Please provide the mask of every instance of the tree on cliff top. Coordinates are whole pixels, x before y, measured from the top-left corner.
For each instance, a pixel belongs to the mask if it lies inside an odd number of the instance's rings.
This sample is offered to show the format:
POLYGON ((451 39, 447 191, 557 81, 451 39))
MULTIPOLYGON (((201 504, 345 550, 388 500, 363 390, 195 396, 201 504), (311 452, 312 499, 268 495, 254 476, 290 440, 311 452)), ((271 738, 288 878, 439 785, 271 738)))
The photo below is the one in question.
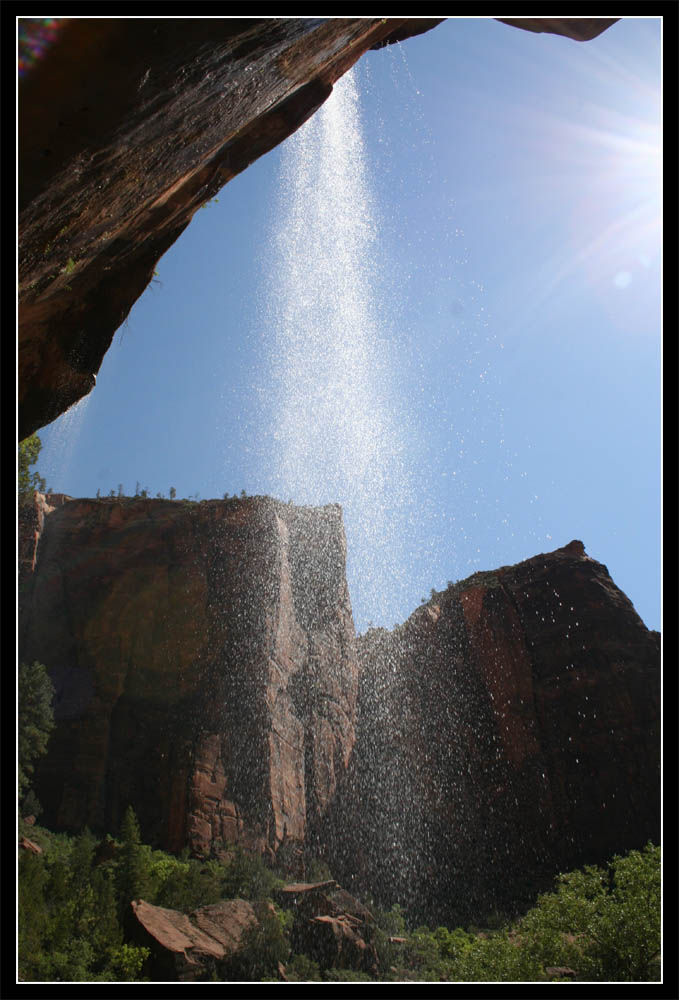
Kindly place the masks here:
POLYGON ((18 452, 18 493, 20 503, 27 501, 34 490, 45 491, 45 481, 37 471, 29 472, 30 467, 36 463, 42 446, 41 441, 37 434, 33 434, 19 443, 18 452))

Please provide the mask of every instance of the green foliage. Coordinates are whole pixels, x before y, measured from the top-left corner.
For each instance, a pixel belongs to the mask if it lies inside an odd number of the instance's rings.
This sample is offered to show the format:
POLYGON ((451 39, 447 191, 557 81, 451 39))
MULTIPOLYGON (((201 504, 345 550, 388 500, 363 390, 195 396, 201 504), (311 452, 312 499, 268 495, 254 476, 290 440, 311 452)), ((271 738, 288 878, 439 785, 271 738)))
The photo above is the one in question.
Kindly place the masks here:
POLYGON ((117 946, 109 948, 107 954, 107 964, 105 969, 94 978, 100 981, 119 981, 123 982, 134 981, 139 981, 143 964, 150 954, 150 950, 145 947, 124 943, 117 946))
POLYGON ((395 967, 403 962, 404 947, 402 943, 390 941, 392 937, 402 938, 406 936, 406 930, 405 915, 401 906, 396 902, 388 911, 382 910, 373 904, 370 908, 375 920, 375 927, 373 928, 372 941, 377 951, 379 967, 385 971, 395 967))
POLYGON ((19 883, 18 916, 19 943, 18 954, 19 968, 25 978, 34 978, 32 972, 35 961, 41 952, 43 940, 46 934, 48 915, 45 902, 45 889, 49 876, 42 856, 26 851, 22 851, 19 858, 19 883))
POLYGON ((223 885, 224 898, 243 898, 251 900, 260 900, 270 898, 275 890, 283 885, 284 881, 265 865, 261 858, 253 856, 245 852, 240 846, 236 845, 230 852, 229 860, 225 865, 225 875, 223 885))
POLYGON ((36 661, 29 665, 20 663, 18 673, 18 792, 20 799, 28 791, 36 759, 45 753, 50 735, 54 727, 52 704, 54 688, 44 665, 36 661))
POLYGON ((149 875, 150 848, 142 844, 138 820, 132 807, 128 806, 123 818, 120 829, 121 848, 117 874, 117 888, 119 899, 119 910, 121 915, 132 900, 140 898, 148 900, 151 894, 151 883, 149 875))
POLYGON ((454 965, 454 978, 469 981, 544 981, 557 978, 546 969, 565 967, 573 969, 579 980, 614 982, 648 981, 657 976, 655 965, 660 953, 660 849, 650 844, 642 851, 632 851, 625 857, 615 857, 606 870, 591 866, 558 877, 555 891, 540 896, 537 904, 512 929, 473 937, 454 965))
POLYGON ((202 862, 194 859, 181 861, 165 855, 163 859, 152 864, 151 873, 152 878, 161 878, 152 900, 158 905, 187 912, 200 906, 215 902, 228 896, 224 891, 226 876, 223 866, 214 861, 202 862))
POLYGON ((286 977, 292 981, 544 982, 559 979, 551 968, 573 968, 579 980, 639 982, 657 978, 660 947, 660 850, 652 845, 613 860, 606 870, 590 867, 558 877, 554 891, 540 897, 535 907, 513 925, 490 932, 422 926, 408 933, 404 912, 397 904, 385 912, 371 906, 376 921, 366 929, 366 939, 377 948, 379 967, 377 977, 355 969, 331 969, 321 974, 318 963, 308 955, 290 955, 291 911, 280 911, 266 899, 281 882, 262 862, 235 847, 227 854, 204 861, 189 858, 187 850, 179 858, 143 845, 135 812, 129 807, 122 821, 117 851, 110 860, 97 864, 96 838, 86 829, 76 838, 30 826, 30 837, 44 849, 41 855, 21 850, 19 861, 19 967, 22 978, 40 981, 138 981, 149 952, 124 939, 121 916, 131 899, 140 896, 157 905, 188 911, 215 901, 239 896, 253 900, 258 923, 245 933, 239 953, 222 962, 216 972, 223 981, 278 979, 278 962, 286 965, 286 977))
POLYGON ((290 913, 278 910, 272 903, 262 901, 254 903, 254 907, 257 923, 249 928, 243 935, 239 951, 224 962, 220 970, 227 980, 229 978, 255 981, 275 975, 278 969, 278 963, 284 963, 288 957, 290 950, 288 934, 292 918, 290 913))
POLYGON ((568 966, 576 970, 580 979, 629 982, 650 979, 655 974, 654 963, 660 954, 660 913, 661 863, 660 848, 649 843, 642 851, 633 851, 624 857, 616 856, 605 870, 592 866, 559 876, 555 892, 540 896, 537 906, 520 921, 516 932, 526 941, 522 950, 529 952, 544 965, 568 966))
POLYGON ((19 443, 18 450, 18 495, 20 503, 26 503, 31 497, 34 490, 45 492, 45 481, 37 471, 30 472, 30 467, 36 463, 42 447, 41 441, 37 434, 33 434, 19 443))
POLYGON ((513 926, 483 933, 440 927, 433 931, 423 926, 405 936, 403 914, 395 907, 387 913, 374 910, 378 926, 375 938, 382 977, 392 979, 477 982, 537 982, 558 979, 552 968, 573 968, 579 980, 627 982, 657 980, 660 951, 660 849, 650 844, 642 851, 632 851, 625 857, 615 857, 606 870, 591 866, 558 877, 555 891, 541 896, 535 907, 513 926), (405 937, 405 943, 389 942, 389 937, 405 937))
POLYGON ((19 866, 19 959, 22 978, 40 981, 135 981, 140 978, 148 951, 125 940, 121 920, 132 898, 144 898, 151 903, 187 911, 235 895, 263 901, 254 903, 261 922, 248 936, 238 963, 238 978, 259 978, 277 972, 278 963, 289 956, 288 934, 292 916, 278 911, 263 900, 282 882, 260 861, 235 848, 225 861, 215 858, 204 861, 189 858, 187 850, 178 858, 142 844, 139 823, 131 806, 126 810, 112 859, 96 864, 97 840, 86 828, 78 837, 52 833, 38 826, 24 828, 43 850, 41 856, 21 850, 19 866))
POLYGON ((285 971, 286 979, 291 982, 314 981, 322 981, 323 978, 318 963, 307 956, 303 954, 297 954, 285 966, 285 971))
POLYGON ((23 979, 42 981, 121 981, 137 979, 148 951, 125 943, 117 914, 117 903, 113 878, 103 866, 94 867, 95 839, 87 828, 76 838, 53 834, 35 827, 35 840, 45 846, 41 856, 22 850, 19 860, 19 970, 23 979))
POLYGON ((327 862, 318 859, 314 859, 306 866, 306 882, 320 882, 332 880, 333 876, 327 862))
POLYGON ((324 973, 324 980, 334 982, 372 982, 375 980, 367 973, 359 970, 331 968, 324 973))

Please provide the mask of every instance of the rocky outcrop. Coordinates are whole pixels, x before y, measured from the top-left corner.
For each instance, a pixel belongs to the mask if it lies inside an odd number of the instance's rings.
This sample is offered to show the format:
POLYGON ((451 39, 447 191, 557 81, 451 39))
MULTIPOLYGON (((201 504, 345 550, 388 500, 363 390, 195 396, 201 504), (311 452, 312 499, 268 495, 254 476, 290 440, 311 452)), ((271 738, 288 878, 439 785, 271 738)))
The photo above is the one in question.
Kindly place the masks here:
POLYGON ((498 18, 502 23, 537 33, 550 33, 564 36, 577 41, 585 41, 593 39, 619 20, 619 18, 580 17, 574 18, 539 18, 522 17, 518 18, 498 18))
POLYGON ((252 904, 244 899, 225 900, 201 907, 189 914, 157 906, 139 899, 131 902, 131 917, 128 921, 128 933, 134 942, 149 949, 150 955, 145 964, 145 971, 154 981, 165 980, 193 981, 209 979, 211 974, 217 971, 218 964, 229 960, 238 952, 247 932, 258 926, 258 919, 252 904))
POLYGON ((41 847, 33 841, 25 837, 20 837, 18 843, 19 848, 38 855, 44 853, 41 847))
POLYGON ((318 963, 321 969, 336 968, 351 968, 373 973, 377 972, 378 958, 374 943, 375 923, 370 911, 335 881, 329 880, 323 882, 290 884, 277 891, 276 898, 282 907, 293 910, 294 918, 291 934, 292 952, 306 955, 318 963))
MULTIPOLYGON (((118 327, 152 279, 156 263, 181 234, 197 210, 248 165, 294 132, 328 97, 336 80, 367 50, 425 32, 441 22, 436 18, 74 18, 55 19, 48 43, 40 19, 22 18, 19 23, 22 74, 19 98, 19 440, 47 424, 93 389, 98 369, 118 327)), ((579 39, 592 38, 616 19, 546 19, 518 18, 505 22, 533 31, 549 31, 579 39)))
POLYGON ((297 508, 264 498, 195 503, 144 499, 74 500, 48 513, 41 537, 35 574, 23 591, 20 623, 22 658, 47 665, 56 689, 56 728, 34 784, 47 821, 58 828, 116 830, 127 804, 134 806, 145 839, 173 851, 188 844, 195 854, 205 854, 227 841, 294 860, 332 799, 353 747, 358 678, 353 625, 345 577, 345 544, 339 507, 297 508))
POLYGON ((18 577, 20 587, 32 577, 36 564, 38 546, 44 527, 45 515, 51 512, 57 507, 72 499, 64 494, 43 494, 35 490, 28 499, 20 500, 18 511, 19 528, 18 533, 18 577))
POLYGON ((649 632, 603 566, 587 556, 581 542, 575 541, 561 549, 491 573, 479 573, 435 596, 395 631, 373 630, 359 640, 361 679, 357 744, 325 837, 335 874, 356 891, 369 889, 383 903, 399 900, 424 919, 463 923, 497 907, 509 909, 547 885, 557 872, 600 861, 659 838, 659 731, 660 709, 659 633, 649 632))

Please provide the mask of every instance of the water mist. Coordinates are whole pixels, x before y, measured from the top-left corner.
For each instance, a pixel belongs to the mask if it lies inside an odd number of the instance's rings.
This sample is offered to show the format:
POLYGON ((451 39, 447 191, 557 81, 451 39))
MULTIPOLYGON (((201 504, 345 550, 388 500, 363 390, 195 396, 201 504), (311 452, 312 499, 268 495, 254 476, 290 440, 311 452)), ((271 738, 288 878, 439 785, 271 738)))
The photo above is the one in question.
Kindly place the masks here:
POLYGON ((274 233, 265 270, 266 292, 261 324, 267 363, 266 384, 261 391, 263 414, 267 427, 263 473, 273 494, 301 505, 342 504, 348 543, 348 575, 357 627, 379 620, 401 585, 402 555, 399 550, 413 493, 407 475, 405 418, 398 412, 389 316, 381 304, 383 279, 377 240, 378 222, 363 145, 359 98, 354 71, 343 76, 327 103, 283 146, 274 233))

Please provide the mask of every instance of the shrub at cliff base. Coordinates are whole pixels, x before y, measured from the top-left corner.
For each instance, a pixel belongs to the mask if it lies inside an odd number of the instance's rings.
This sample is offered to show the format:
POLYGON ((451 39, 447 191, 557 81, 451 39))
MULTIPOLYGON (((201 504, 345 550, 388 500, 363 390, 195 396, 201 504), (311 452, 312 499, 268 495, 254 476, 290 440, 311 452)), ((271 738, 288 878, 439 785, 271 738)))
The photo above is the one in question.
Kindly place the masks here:
POLYGON ((581 981, 625 982, 658 980, 661 943, 660 920, 660 848, 649 844, 641 851, 633 851, 624 857, 615 857, 606 870, 593 866, 558 876, 555 891, 540 896, 537 905, 513 926, 495 932, 475 933, 438 927, 434 932, 423 926, 409 935, 401 948, 401 957, 391 964, 394 977, 471 982, 496 981, 532 982, 574 978, 581 981))
POLYGON ((253 904, 258 923, 244 933, 238 952, 221 964, 219 978, 223 981, 257 981, 271 977, 277 972, 279 964, 285 962, 290 952, 290 946, 288 934, 292 920, 292 913, 278 910, 271 902, 260 901, 253 904))
MULTIPOLYGON (((650 844, 645 848, 614 859, 606 869, 591 867, 559 876, 554 891, 540 897, 536 906, 511 927, 483 932, 446 928, 406 930, 405 914, 397 904, 387 913, 372 909, 377 922, 372 932, 380 963, 376 981, 537 982, 568 978, 608 982, 647 981, 659 978, 660 936, 660 849, 650 844)), ((140 842, 136 818, 131 810, 123 819, 120 839, 101 842, 86 829, 76 838, 20 823, 20 830, 44 852, 19 851, 19 974, 24 981, 141 981, 148 950, 125 939, 121 915, 141 884, 150 902, 186 911, 229 897, 232 890, 252 901, 264 885, 276 883, 273 873, 261 871, 263 864, 233 852, 231 859, 203 861, 168 855, 140 842)), ((288 981, 359 981, 371 979, 366 973, 348 969, 320 969, 315 956, 290 955, 289 934, 293 915, 261 897, 255 904, 259 923, 246 934, 240 952, 218 970, 221 981, 279 979, 279 963, 284 964, 288 981)))
POLYGON ((43 855, 22 850, 19 860, 19 942, 18 959, 19 975, 24 980, 58 982, 138 980, 149 950, 125 943, 118 917, 118 903, 113 874, 109 866, 94 866, 94 853, 97 841, 87 829, 77 838, 44 834, 39 828, 31 831, 32 837, 43 844, 43 855))
POLYGON ((44 665, 37 662, 30 664, 20 663, 18 671, 18 714, 17 721, 18 743, 18 792, 20 800, 28 792, 34 769, 35 761, 46 752, 50 735, 55 726, 52 707, 54 688, 44 665))

